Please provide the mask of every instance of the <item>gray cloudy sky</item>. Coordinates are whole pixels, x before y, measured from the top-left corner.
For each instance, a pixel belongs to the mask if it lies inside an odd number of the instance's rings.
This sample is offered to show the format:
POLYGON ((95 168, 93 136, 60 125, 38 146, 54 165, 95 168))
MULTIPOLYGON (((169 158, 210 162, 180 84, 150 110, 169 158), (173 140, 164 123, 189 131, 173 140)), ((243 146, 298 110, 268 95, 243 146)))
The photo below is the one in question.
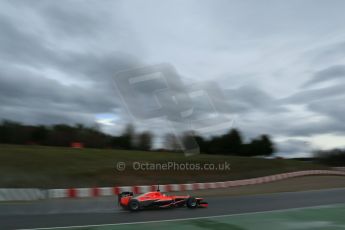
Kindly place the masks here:
MULTIPOLYGON (((217 83, 223 90, 225 99, 217 104, 222 114, 236 117, 234 125, 242 131, 247 139, 263 133, 271 134, 278 145, 280 155, 299 156, 318 148, 345 147, 345 26, 345 2, 340 0, 252 1, 171 0, 87 1, 26 1, 9 0, 0 2, 0 119, 9 119, 33 124, 78 123, 92 124, 98 122, 106 132, 119 133, 125 123, 131 121, 113 85, 112 79, 117 72, 141 66, 168 63, 174 67, 186 85, 210 81, 217 83)), ((145 122, 135 121, 139 129, 149 128, 156 133, 162 132, 164 124, 159 121, 145 122)), ((207 116, 210 112, 203 108, 200 101, 200 115, 207 116)), ((152 94, 148 87, 143 95, 152 94)))

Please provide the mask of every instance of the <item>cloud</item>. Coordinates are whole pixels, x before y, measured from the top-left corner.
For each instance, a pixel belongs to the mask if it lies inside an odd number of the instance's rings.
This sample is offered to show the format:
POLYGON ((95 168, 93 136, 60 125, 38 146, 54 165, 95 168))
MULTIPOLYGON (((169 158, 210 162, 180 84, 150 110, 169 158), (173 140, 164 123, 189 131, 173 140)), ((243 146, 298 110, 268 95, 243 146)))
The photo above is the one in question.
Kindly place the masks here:
POLYGON ((305 104, 310 103, 316 101, 322 101, 326 99, 332 98, 340 96, 344 94, 343 90, 345 86, 345 84, 336 84, 338 85, 334 85, 317 89, 313 89, 300 91, 286 98, 279 99, 281 103, 292 104, 305 104))
MULTIPOLYGON (((21 116, 28 121, 31 116, 35 123, 39 122, 37 112, 41 111, 41 113, 54 117, 72 116, 72 114, 78 115, 83 114, 94 114, 104 112, 110 112, 118 106, 112 90, 105 87, 99 88, 84 88, 77 85, 66 86, 55 80, 49 79, 41 75, 32 74, 27 71, 13 69, 6 71, 2 68, 0 82, 0 99, 2 110, 0 114, 1 118, 22 120, 21 116), (13 113, 21 109, 31 111, 28 113, 18 113, 13 117, 13 113)), ((75 121, 78 121, 78 116, 75 116, 75 121)), ((62 121, 61 117, 58 121, 62 121)), ((67 120, 71 120, 69 117, 67 120)), ((49 119, 52 121, 55 119, 49 119)), ((48 118, 42 120, 47 120, 48 118)))
POLYGON ((280 99, 280 103, 287 104, 307 104, 319 102, 322 103, 327 100, 329 104, 333 101, 330 99, 334 99, 345 96, 344 88, 345 86, 345 65, 333 65, 320 70, 313 73, 311 78, 302 84, 299 91, 287 97, 280 99))
POLYGON ((286 134, 293 135, 308 136, 329 133, 329 134, 334 133, 344 135, 345 133, 344 119, 342 115, 345 111, 342 105, 345 99, 345 93, 343 89, 345 88, 345 69, 344 65, 333 65, 320 70, 316 71, 309 80, 304 83, 298 92, 288 97, 279 100, 280 104, 288 106, 302 106, 304 111, 305 117, 297 126, 293 126, 288 131, 287 129, 286 134))
MULTIPOLYGON (((72 5, 79 6, 74 8, 66 4, 50 4, 43 1, 34 2, 35 7, 19 1, 14 1, 10 3, 2 3, 3 7, 0 13, 0 28, 2 32, 0 39, 0 103, 1 107, 0 118, 5 119, 12 119, 29 123, 75 123, 80 122, 93 123, 97 114, 115 112, 119 105, 119 100, 114 88, 112 78, 118 71, 136 66, 140 63, 136 58, 119 50, 114 50, 110 43, 101 44, 110 47, 105 51, 93 50, 90 45, 85 49, 85 42, 94 39, 96 43, 104 41, 98 35, 102 26, 108 17, 98 17, 104 8, 88 4, 79 5, 75 2, 71 2, 72 5), (27 20, 23 20, 12 15, 23 15, 27 20), (83 42, 78 43, 78 39, 83 42)), ((118 24, 113 24, 117 29, 118 24)))
POLYGON ((312 151, 310 144, 308 141, 295 139, 290 139, 282 141, 275 143, 277 144, 276 148, 277 147, 280 154, 278 155, 285 157, 301 157, 310 156, 310 155, 312 151))
POLYGON ((345 81, 344 82, 345 76, 345 65, 334 65, 336 66, 331 66, 325 69, 319 71, 315 73, 313 77, 303 85, 304 87, 311 86, 312 86, 319 83, 328 82, 334 80, 343 80, 343 84, 345 81))
MULTIPOLYGON (((332 99, 326 99, 318 103, 316 102, 310 103, 308 107, 313 111, 317 112, 326 116, 333 119, 334 121, 339 122, 340 127, 344 127, 345 119, 344 115, 345 113, 345 107, 343 106, 345 99, 345 95, 341 96, 343 97, 340 97, 332 99)), ((345 133, 345 129, 343 129, 344 131, 345 133)))
POLYGON ((48 48, 44 42, 40 41, 40 38, 36 35, 31 34, 21 29, 13 23, 7 18, 0 14, 0 27, 2 34, 0 40, 0 46, 1 54, 0 52, 1 62, 5 62, 15 64, 19 64, 24 63, 27 65, 31 65, 41 67, 48 63, 47 62, 56 61, 57 57, 52 50, 48 48))
POLYGON ((339 65, 343 64, 343 63, 345 56, 345 38, 341 37, 336 37, 334 38, 330 37, 330 40, 328 40, 320 45, 318 45, 314 48, 310 50, 309 50, 305 53, 304 58, 309 58, 311 63, 317 66, 326 66, 335 65, 335 64, 339 65))
MULTIPOLYGON (((314 135, 331 133, 344 134, 343 106, 345 85, 344 78, 345 70, 343 12, 344 4, 341 0, 330 3, 321 1, 287 2, 270 2, 269 6, 253 2, 205 1, 201 3, 178 1, 161 2, 152 0, 144 3, 140 1, 65 1, 49 2, 5 1, 0 3, 0 118, 12 119, 29 123, 94 123, 99 114, 113 114, 117 119, 107 124, 107 131, 116 133, 124 123, 132 121, 141 129, 150 129, 159 133, 167 131, 163 121, 132 120, 124 108, 119 93, 113 85, 113 79, 118 72, 158 63, 169 63, 176 68, 176 76, 167 75, 172 85, 166 92, 154 90, 168 86, 164 81, 148 82, 125 93, 129 102, 136 106, 138 113, 144 114, 147 109, 155 108, 159 104, 164 106, 164 114, 172 121, 179 120, 181 109, 190 109, 190 119, 199 121, 198 125, 207 127, 215 116, 230 119, 237 115, 235 125, 245 133, 247 139, 266 132, 274 137, 284 137, 293 140, 297 137, 309 138, 314 135), (172 95, 180 102, 180 106, 172 106, 172 95), (181 77, 183 84, 178 81, 181 77)), ((284 151, 290 153, 302 151, 293 147, 293 143, 282 146, 284 151)))
POLYGON ((277 103, 277 99, 270 95, 266 92, 258 87, 249 85, 245 85, 234 89, 226 89, 225 92, 227 98, 231 106, 230 107, 234 109, 228 112, 234 112, 232 113, 240 112, 261 111, 265 111, 269 113, 274 112, 278 113, 287 111, 277 103))

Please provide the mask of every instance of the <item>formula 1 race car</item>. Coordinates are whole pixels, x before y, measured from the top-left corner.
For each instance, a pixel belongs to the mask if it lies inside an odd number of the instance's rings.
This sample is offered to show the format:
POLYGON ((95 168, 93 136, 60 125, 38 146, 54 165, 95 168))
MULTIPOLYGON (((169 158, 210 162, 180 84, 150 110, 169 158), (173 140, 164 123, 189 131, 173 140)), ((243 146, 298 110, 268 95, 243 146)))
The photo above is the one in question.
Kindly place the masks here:
POLYGON ((154 192, 149 192, 136 196, 134 196, 132 192, 123 192, 119 194, 118 198, 118 202, 122 208, 132 211, 136 211, 144 209, 153 208, 162 208, 183 207, 185 206, 191 209, 202 207, 208 207, 208 203, 202 200, 204 198, 195 198, 188 195, 186 196, 176 196, 172 195, 172 196, 164 194, 158 190, 154 192))

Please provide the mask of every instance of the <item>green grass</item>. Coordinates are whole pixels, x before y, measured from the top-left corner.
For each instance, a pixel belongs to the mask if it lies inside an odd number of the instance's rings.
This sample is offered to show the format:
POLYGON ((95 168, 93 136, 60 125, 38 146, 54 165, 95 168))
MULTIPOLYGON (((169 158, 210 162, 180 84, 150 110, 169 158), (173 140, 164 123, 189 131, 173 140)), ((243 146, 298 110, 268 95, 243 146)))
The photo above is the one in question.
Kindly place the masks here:
POLYGON ((186 158, 183 154, 177 153, 133 151, 119 150, 91 149, 76 149, 57 147, 33 146, 0 145, 0 187, 30 187, 51 188, 72 187, 109 186, 148 184, 184 183, 195 182, 222 181, 256 177, 278 173, 300 170, 315 169, 323 169, 326 167, 310 163, 280 159, 264 159, 240 157, 222 156, 214 156, 202 154, 186 158), (177 162, 210 163, 218 164, 227 161, 230 165, 232 170, 226 171, 176 171, 172 170, 168 171, 137 171, 132 169, 131 165, 133 161, 161 163, 165 163, 171 161, 177 162), (122 172, 117 171, 115 168, 116 163, 121 161, 126 163, 126 170, 122 172))

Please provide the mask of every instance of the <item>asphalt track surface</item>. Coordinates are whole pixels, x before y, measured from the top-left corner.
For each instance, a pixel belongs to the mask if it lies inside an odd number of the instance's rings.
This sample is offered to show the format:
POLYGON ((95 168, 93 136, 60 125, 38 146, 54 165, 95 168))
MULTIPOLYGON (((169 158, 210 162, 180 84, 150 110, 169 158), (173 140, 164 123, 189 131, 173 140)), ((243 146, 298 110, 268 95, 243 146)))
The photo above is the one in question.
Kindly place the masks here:
POLYGON ((345 188, 335 189, 312 191, 282 193, 259 195, 228 197, 209 197, 205 199, 209 202, 209 207, 192 210, 186 208, 182 208, 158 210, 147 210, 133 213, 124 211, 117 207, 114 197, 108 197, 95 199, 57 200, 48 200, 36 202, 10 203, 0 203, 0 229, 28 229, 35 228, 94 225, 123 223, 190 218, 256 212, 268 211, 333 204, 345 203, 345 188))

